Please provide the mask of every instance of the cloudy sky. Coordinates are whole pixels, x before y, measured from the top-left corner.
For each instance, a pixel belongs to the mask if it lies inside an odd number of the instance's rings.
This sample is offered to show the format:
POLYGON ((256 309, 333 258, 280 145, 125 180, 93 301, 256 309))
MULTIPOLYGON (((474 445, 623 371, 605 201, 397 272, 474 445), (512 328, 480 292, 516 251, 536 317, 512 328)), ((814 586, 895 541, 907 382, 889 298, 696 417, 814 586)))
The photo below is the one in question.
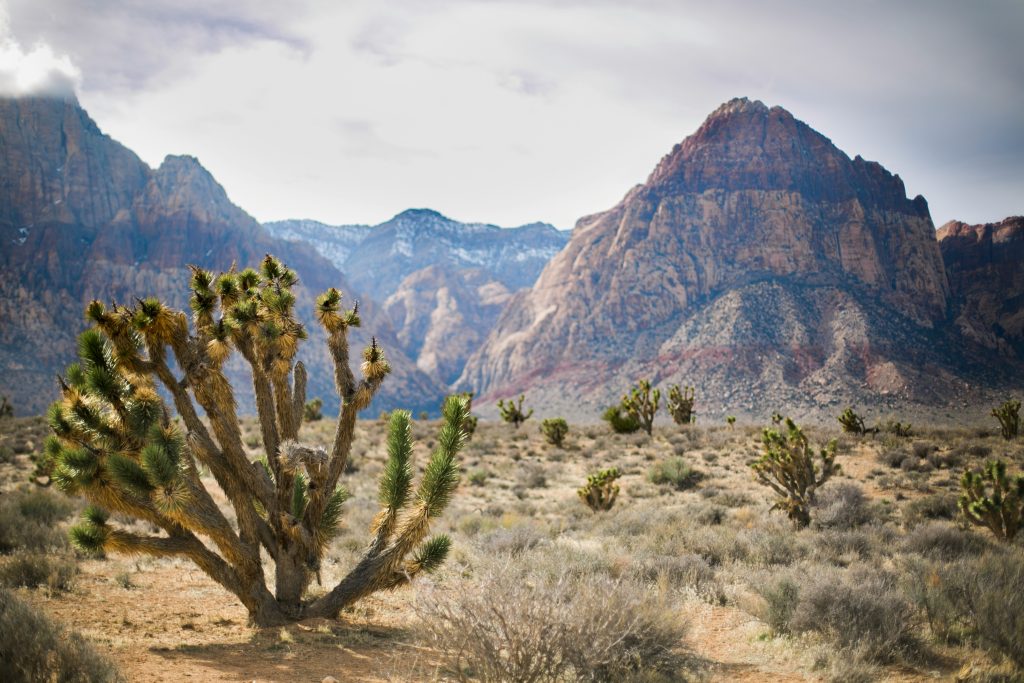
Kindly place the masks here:
POLYGON ((377 223, 408 207, 432 207, 460 220, 515 225, 541 219, 566 229, 580 216, 610 207, 724 100, 743 95, 786 107, 849 153, 878 161, 905 180, 910 195, 925 194, 937 225, 954 218, 981 223, 1024 212, 1024 6, 1020 0, 866 0, 838 2, 783 0, 667 1, 537 0, 295 0, 0 0, 0 94, 74 91, 101 128, 156 166, 166 154, 194 154, 223 183, 232 199, 260 220, 306 217, 333 223, 377 223))

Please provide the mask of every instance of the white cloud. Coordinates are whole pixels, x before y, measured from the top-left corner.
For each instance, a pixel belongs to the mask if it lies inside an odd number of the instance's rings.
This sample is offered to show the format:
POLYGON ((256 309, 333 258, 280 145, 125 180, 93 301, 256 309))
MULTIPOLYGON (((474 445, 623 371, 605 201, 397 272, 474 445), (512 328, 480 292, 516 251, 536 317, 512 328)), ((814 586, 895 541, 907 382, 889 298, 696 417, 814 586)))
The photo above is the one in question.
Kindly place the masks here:
POLYGON ((39 43, 27 51, 13 39, 0 37, 0 96, 40 96, 73 97, 81 77, 80 72, 68 56, 56 54, 50 46, 39 43))

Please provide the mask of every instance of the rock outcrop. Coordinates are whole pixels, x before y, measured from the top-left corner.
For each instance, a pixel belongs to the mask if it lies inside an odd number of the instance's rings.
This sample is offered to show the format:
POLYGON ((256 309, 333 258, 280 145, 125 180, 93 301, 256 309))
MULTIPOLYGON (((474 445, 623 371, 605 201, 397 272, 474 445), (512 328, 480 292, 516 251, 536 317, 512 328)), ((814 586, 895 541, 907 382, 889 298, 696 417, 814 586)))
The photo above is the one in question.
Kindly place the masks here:
POLYGON ((921 197, 907 199, 903 182, 876 163, 848 157, 823 136, 781 108, 737 98, 719 107, 700 128, 663 158, 645 183, 632 189, 612 210, 579 219, 569 244, 547 266, 532 289, 515 295, 483 346, 469 361, 459 383, 493 398, 530 390, 537 403, 563 404, 573 413, 595 412, 641 375, 664 381, 696 383, 710 414, 727 411, 765 416, 783 406, 796 413, 825 409, 839 401, 877 401, 880 397, 929 403, 956 389, 962 396, 963 383, 945 362, 953 352, 943 332, 951 293, 926 201, 921 197))
POLYGON ((331 260, 360 290, 375 292, 378 299, 386 298, 385 309, 397 331, 404 352, 415 360, 418 367, 440 383, 449 384, 459 377, 467 360, 487 336, 510 293, 531 286, 545 265, 568 242, 568 234, 541 222, 513 228, 500 228, 491 224, 461 223, 429 209, 410 209, 377 226, 328 226, 314 221, 292 220, 265 224, 276 237, 307 243, 331 260))
POLYGON ((1024 217, 1015 216, 996 223, 973 225, 952 221, 942 226, 937 234, 952 292, 955 323, 960 332, 970 340, 985 347, 998 350, 1003 356, 1024 359, 1024 217))
MULTIPOLYGON (((45 98, 0 99, 0 244, 0 268, 0 366, 3 370, 2 393, 9 394, 20 412, 40 412, 56 395, 55 376, 74 358, 76 335, 85 327, 83 308, 90 299, 125 302, 136 296, 157 295, 172 305, 187 309, 188 263, 217 270, 257 264, 267 252, 279 256, 301 275, 300 308, 311 318, 313 296, 329 286, 337 286, 349 296, 362 299, 363 326, 357 344, 367 343, 372 333, 384 343, 396 371, 385 385, 374 408, 398 405, 415 409, 436 409, 444 388, 421 372, 401 351, 389 319, 310 246, 272 238, 254 219, 230 202, 224 190, 193 157, 169 157, 154 171, 129 150, 103 134, 76 101, 45 98)), ((313 338, 305 347, 305 361, 310 368, 310 396, 323 396, 330 410, 334 395, 329 358, 316 325, 306 324, 313 338)), ((251 381, 240 364, 230 370, 244 410, 250 398, 251 381)))

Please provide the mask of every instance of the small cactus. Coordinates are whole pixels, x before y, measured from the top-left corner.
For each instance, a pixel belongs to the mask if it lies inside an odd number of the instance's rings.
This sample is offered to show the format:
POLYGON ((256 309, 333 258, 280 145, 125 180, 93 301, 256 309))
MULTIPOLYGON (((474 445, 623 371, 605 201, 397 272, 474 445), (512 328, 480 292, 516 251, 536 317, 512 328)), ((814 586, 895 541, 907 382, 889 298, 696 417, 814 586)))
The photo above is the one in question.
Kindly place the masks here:
POLYGON ((660 404, 660 390, 651 388, 650 381, 643 379, 638 382, 637 386, 631 389, 630 394, 623 396, 621 403, 624 410, 637 420, 648 435, 652 434, 654 418, 660 404))
POLYGON ((819 451, 820 468, 815 465, 813 451, 801 429, 788 417, 785 421, 785 434, 773 428, 764 429, 762 439, 764 453, 751 465, 755 478, 772 489, 778 496, 771 510, 782 509, 797 528, 807 527, 810 522, 810 510, 817 489, 835 473, 839 471, 839 466, 834 463, 837 445, 834 439, 819 451))
POLYGON ((611 467, 588 476, 587 483, 582 487, 577 492, 582 501, 594 512, 610 510, 614 504, 620 489, 615 482, 621 475, 617 467, 611 467))
POLYGON ((568 422, 562 418, 543 419, 540 429, 548 443, 561 448, 563 445, 565 437, 569 430, 568 422))
POLYGON ((843 432, 861 435, 865 434, 866 430, 865 426, 864 419, 855 412, 852 407, 847 407, 837 418, 841 425, 843 432))
POLYGON ((958 500, 958 506, 968 521, 976 525, 989 528, 998 540, 1009 543, 1013 540, 1020 528, 1024 514, 1024 475, 1007 476, 1005 463, 997 460, 988 462, 982 472, 965 471, 961 481, 962 493, 958 500))
POLYGON ((516 429, 528 419, 534 412, 532 408, 525 412, 523 410, 524 395, 521 393, 518 399, 518 404, 513 400, 509 400, 507 403, 503 400, 499 400, 497 404, 500 412, 501 417, 505 422, 513 424, 516 429))
POLYGON ((1021 405, 1020 400, 1007 400, 1000 406, 993 409, 991 413, 999 422, 1003 439, 1010 440, 1018 436, 1020 425, 1020 417, 1019 413, 1021 405))
POLYGON ((677 425, 688 425, 695 421, 695 416, 693 410, 695 399, 695 389, 691 386, 686 386, 681 389, 679 385, 670 385, 669 390, 667 404, 668 411, 677 425))
POLYGON ((323 402, 320 398, 315 398, 305 403, 304 409, 304 420, 308 422, 321 420, 323 417, 321 410, 323 402))

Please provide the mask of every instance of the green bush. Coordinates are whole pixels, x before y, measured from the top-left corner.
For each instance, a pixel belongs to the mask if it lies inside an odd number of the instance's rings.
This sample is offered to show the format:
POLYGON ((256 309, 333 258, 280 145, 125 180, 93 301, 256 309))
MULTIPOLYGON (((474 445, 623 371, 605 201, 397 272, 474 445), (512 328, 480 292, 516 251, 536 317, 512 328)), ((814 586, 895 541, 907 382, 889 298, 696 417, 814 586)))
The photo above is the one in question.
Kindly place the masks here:
POLYGON ((14 492, 0 497, 0 553, 6 553, 18 550, 41 551, 68 546, 66 535, 56 526, 58 522, 68 517, 74 509, 73 502, 46 489, 35 488, 14 492))
POLYGON ((641 426, 639 418, 632 415, 620 405, 608 407, 602 414, 602 420, 608 423, 614 432, 618 434, 631 434, 639 431, 641 426))
POLYGON ((20 600, 10 590, 0 587, 0 679, 9 683, 34 683, 44 681, 57 681, 61 683, 99 683, 122 680, 113 665, 97 653, 83 637, 73 632, 68 632, 20 600))
POLYGON ((691 487, 699 480, 700 474, 691 468, 684 458, 677 456, 666 459, 652 466, 648 473, 648 480, 655 485, 668 484, 680 491, 691 487))

